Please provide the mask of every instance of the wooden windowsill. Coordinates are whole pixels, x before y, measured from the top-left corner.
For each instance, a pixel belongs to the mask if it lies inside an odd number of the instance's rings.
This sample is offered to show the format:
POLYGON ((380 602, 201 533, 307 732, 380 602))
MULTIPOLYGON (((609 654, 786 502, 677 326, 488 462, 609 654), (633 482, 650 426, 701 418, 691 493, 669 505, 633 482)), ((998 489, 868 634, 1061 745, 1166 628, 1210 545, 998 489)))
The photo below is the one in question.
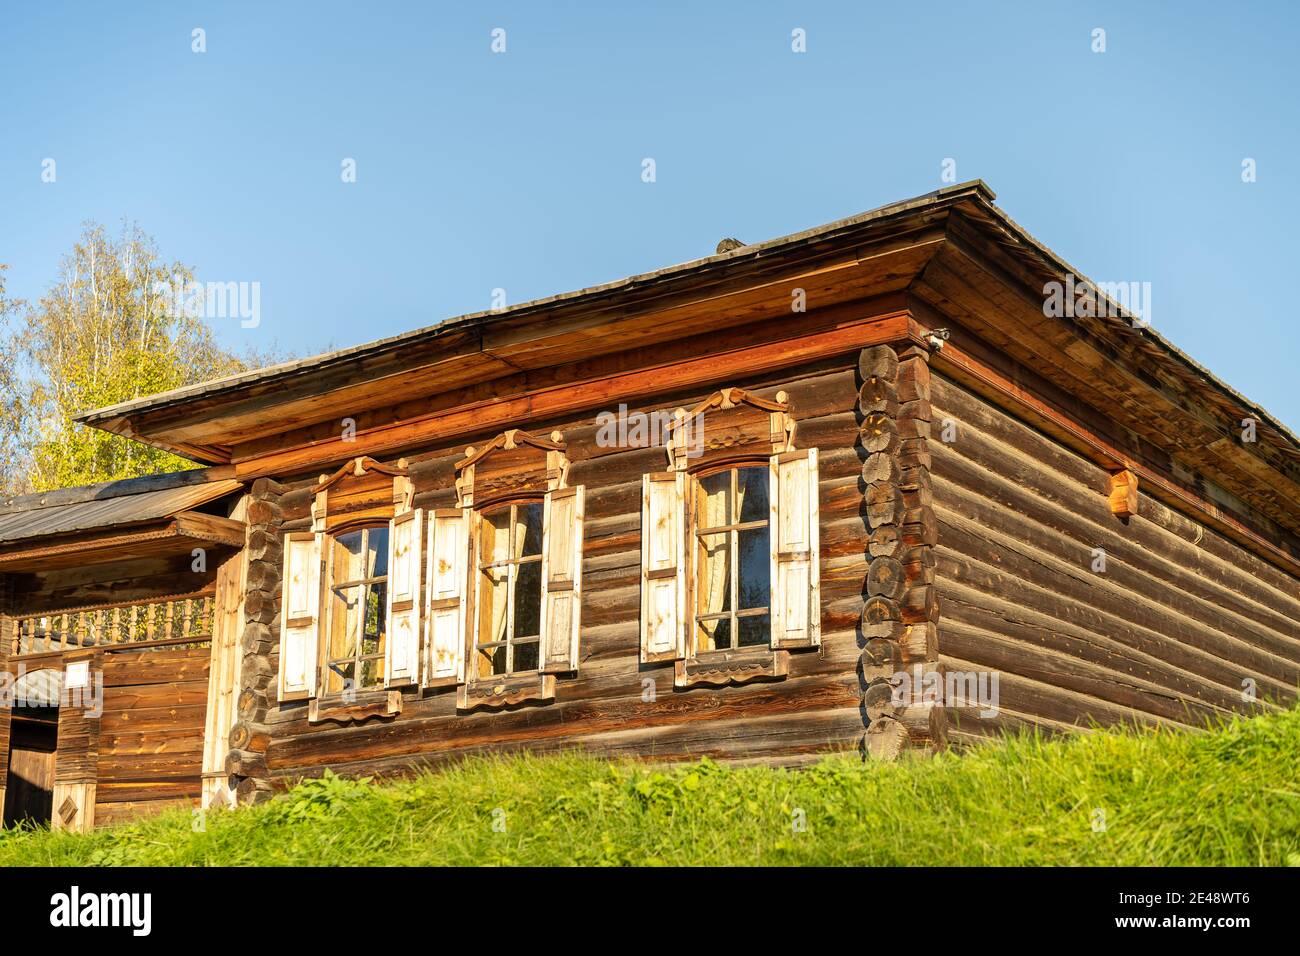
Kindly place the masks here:
POLYGON ((470 710, 481 707, 498 708, 528 702, 547 702, 555 698, 555 678, 553 674, 531 673, 524 675, 508 675, 495 678, 486 678, 460 685, 457 692, 457 709, 470 710))
POLYGON ((345 702, 340 698, 312 699, 309 704, 308 719, 311 724, 331 721, 341 723, 360 722, 373 717, 392 717, 401 713, 402 707, 401 691, 396 690, 359 692, 351 702, 345 702))
POLYGON ((692 658, 675 661, 674 687, 685 689, 696 686, 718 687, 744 684, 749 682, 783 680, 788 674, 789 653, 785 650, 774 650, 767 646, 708 652, 692 658))

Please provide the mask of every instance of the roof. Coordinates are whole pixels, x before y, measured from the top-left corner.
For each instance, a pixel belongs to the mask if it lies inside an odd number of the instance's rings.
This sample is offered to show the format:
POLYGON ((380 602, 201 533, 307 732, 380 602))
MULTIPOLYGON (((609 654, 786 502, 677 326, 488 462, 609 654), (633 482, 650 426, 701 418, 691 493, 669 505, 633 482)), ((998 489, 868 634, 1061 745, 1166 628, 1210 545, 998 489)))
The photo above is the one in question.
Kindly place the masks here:
POLYGON ((43 495, 26 496, 6 502, 7 513, 0 514, 0 546, 39 537, 129 525, 169 518, 225 496, 244 487, 241 482, 229 478, 181 484, 172 476, 159 476, 162 487, 150 490, 150 481, 116 482, 43 495), (141 489, 127 494, 120 493, 124 485, 131 489, 141 489), (78 496, 86 499, 68 501, 78 496))
POLYGON ((500 309, 463 314, 422 328, 352 347, 228 376, 83 412, 73 417, 75 421, 92 426, 125 415, 164 408, 198 398, 235 391, 253 384, 284 379, 340 362, 358 362, 376 354, 398 350, 407 345, 469 325, 504 324, 517 317, 566 305, 608 298, 638 287, 659 284, 712 269, 731 262, 760 258, 767 254, 819 241, 893 215, 923 207, 941 199, 979 193, 991 203, 996 194, 981 180, 974 180, 878 208, 800 232, 578 290, 544 297, 500 309))

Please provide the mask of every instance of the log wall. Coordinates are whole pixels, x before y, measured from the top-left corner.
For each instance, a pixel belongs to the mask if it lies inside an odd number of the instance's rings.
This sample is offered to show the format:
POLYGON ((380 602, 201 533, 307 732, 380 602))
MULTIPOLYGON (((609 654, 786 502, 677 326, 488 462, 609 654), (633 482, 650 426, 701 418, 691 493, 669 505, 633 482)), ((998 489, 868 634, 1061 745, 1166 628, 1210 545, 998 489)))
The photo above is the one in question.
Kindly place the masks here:
MULTIPOLYGON (((244 740, 266 741, 264 772, 246 744, 242 747, 256 768, 241 792, 256 795, 252 782, 263 774, 277 788, 297 777, 317 775, 327 766, 342 774, 399 772, 475 753, 586 748, 606 755, 671 760, 707 756, 735 762, 759 761, 798 764, 830 750, 857 748, 865 729, 857 662, 867 563, 862 478, 864 452, 859 442, 857 353, 780 374, 718 383, 739 386, 768 399, 785 389, 797 423, 796 446, 819 448, 822 641, 820 649, 791 654, 789 676, 778 682, 674 691, 672 664, 642 666, 639 660, 641 475, 668 467, 663 447, 601 447, 597 441, 597 407, 572 418, 537 424, 534 433, 562 430, 570 460, 569 484, 586 486, 582 624, 579 673, 558 678, 554 702, 458 713, 454 690, 405 691, 401 715, 346 726, 307 723, 307 705, 263 703, 269 690, 246 687, 240 710, 251 718, 244 740)), ((453 467, 467 445, 494 437, 486 433, 451 447, 428 448, 406 453, 418 507, 447 507, 454 503, 453 467)), ((282 480, 274 511, 277 533, 310 528, 310 504, 316 473, 282 480)), ((704 400, 712 388, 658 396, 652 403, 629 402, 632 412, 668 411, 704 400)), ((259 621, 275 634, 253 669, 278 665, 278 613, 259 621)))
POLYGON ((1138 491, 1138 514, 1123 521, 1109 509, 1110 474, 937 373, 932 377, 932 482, 939 529, 936 582, 940 607, 939 650, 945 670, 999 672, 1001 712, 983 719, 970 708, 949 708, 949 732, 965 741, 1030 721, 1054 728, 1121 723, 1197 724, 1230 711, 1251 712, 1294 699, 1300 676, 1300 582, 1218 534, 1138 491), (1104 551, 1104 572, 1092 569, 1104 551))

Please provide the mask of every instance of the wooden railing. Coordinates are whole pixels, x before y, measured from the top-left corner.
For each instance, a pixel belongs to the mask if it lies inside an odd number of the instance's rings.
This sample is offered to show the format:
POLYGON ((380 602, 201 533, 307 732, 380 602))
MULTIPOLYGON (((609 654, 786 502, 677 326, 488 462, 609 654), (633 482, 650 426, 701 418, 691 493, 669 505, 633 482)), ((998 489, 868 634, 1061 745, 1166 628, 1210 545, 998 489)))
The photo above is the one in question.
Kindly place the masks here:
POLYGON ((18 617, 11 653, 15 655, 37 655, 89 647, 156 646, 194 646, 210 640, 213 628, 214 598, 211 594, 161 601, 18 617))

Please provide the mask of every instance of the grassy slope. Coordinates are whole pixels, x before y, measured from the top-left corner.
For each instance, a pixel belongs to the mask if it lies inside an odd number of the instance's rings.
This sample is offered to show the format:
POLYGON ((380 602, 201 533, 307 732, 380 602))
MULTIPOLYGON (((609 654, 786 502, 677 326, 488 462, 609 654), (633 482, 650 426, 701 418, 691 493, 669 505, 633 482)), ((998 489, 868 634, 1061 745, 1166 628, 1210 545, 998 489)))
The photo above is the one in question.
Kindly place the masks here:
POLYGON ((201 865, 528 864, 712 864, 955 865, 1027 864, 1300 865, 1300 709, 1197 734, 1162 732, 1101 732, 1053 742, 1024 737, 962 756, 865 766, 850 757, 832 757, 808 770, 726 769, 708 762, 665 771, 580 756, 473 760, 454 770, 379 786, 330 778, 301 785, 291 795, 251 809, 207 814, 205 832, 193 832, 191 813, 183 811, 85 836, 24 831, 0 835, 0 865, 99 864, 201 865), (805 812, 806 831, 793 831, 795 809, 805 812), (1105 811, 1105 832, 1093 832, 1096 809, 1105 811), (493 828, 495 809, 504 811, 505 832, 493 828))

